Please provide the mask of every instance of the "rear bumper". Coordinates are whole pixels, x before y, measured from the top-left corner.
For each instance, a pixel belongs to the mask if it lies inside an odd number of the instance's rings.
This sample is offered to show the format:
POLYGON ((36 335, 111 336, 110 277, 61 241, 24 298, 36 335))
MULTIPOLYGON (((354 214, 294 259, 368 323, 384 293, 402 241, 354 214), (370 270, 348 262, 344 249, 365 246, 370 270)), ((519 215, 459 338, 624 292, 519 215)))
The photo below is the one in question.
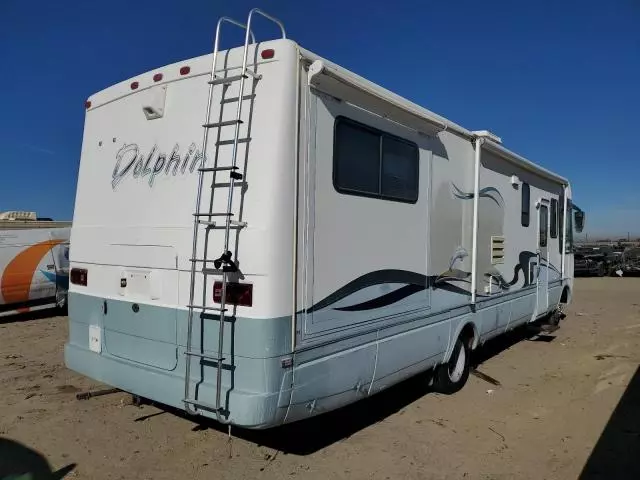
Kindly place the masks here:
MULTIPOLYGON (((216 404, 217 384, 217 367, 214 361, 185 355, 187 331, 187 311, 168 307, 140 303, 138 316, 131 316, 132 308, 130 302, 71 292, 69 296, 69 335, 65 350, 65 362, 68 368, 101 382, 159 403, 184 410, 186 361, 191 361, 189 396, 209 405, 216 404)), ((224 336, 223 364, 221 380, 221 407, 230 413, 224 420, 242 427, 258 429, 272 427, 284 422, 291 395, 291 368, 282 368, 282 359, 292 357, 287 350, 290 318, 260 319, 237 318, 226 326, 224 336)), ((200 320, 195 320, 191 345, 204 345, 204 353, 215 358, 219 327, 217 319, 209 318, 200 326, 200 320), (202 344, 200 338, 201 327, 204 340, 202 344)), ((200 408, 201 415, 216 419, 216 413, 200 408)))
MULTIPOLYGON (((185 410, 184 399, 184 378, 175 371, 166 371, 138 364, 103 354, 99 354, 72 344, 66 343, 64 351, 65 364, 68 368, 98 381, 125 391, 178 409, 185 410)), ((288 405, 288 399, 281 399, 281 392, 269 393, 264 394, 225 389, 223 399, 228 399, 229 410, 230 414, 228 419, 230 423, 246 428, 261 429, 272 427, 283 423, 288 405)), ((198 398, 210 404, 215 403, 215 385, 204 383, 198 386, 198 398)), ((205 410, 198 410, 202 415, 213 419, 217 418, 215 413, 205 410)), ((192 382, 191 391, 195 391, 195 382, 192 382)))

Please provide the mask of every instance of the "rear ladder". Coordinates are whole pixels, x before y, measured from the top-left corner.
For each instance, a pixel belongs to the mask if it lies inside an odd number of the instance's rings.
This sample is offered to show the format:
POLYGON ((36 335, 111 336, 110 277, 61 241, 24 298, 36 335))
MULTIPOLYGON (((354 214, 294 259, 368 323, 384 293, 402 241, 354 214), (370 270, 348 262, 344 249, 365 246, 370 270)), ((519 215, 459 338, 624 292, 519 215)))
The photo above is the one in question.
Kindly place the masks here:
POLYGON ((277 19, 256 8, 250 11, 246 25, 227 17, 221 17, 217 23, 211 71, 209 79, 209 91, 202 145, 204 160, 199 172, 194 219, 188 311, 188 324, 185 354, 184 403, 186 411, 192 414, 199 414, 201 409, 214 412, 218 421, 227 424, 229 411, 221 405, 224 336, 224 330, 227 313, 226 297, 228 274, 238 271, 237 262, 233 260, 229 246, 231 230, 245 228, 247 223, 232 219, 234 191, 237 181, 243 181, 244 175, 237 166, 239 143, 249 142, 251 138, 239 139, 243 102, 253 102, 255 97, 244 95, 245 80, 259 81, 262 76, 247 68, 249 44, 255 44, 255 38, 251 30, 251 24, 254 14, 258 14, 277 24, 281 31, 283 38, 287 38, 283 24, 277 19), (246 30, 242 64, 239 75, 225 77, 216 75, 216 63, 219 50, 220 29, 223 23, 230 23, 246 30), (215 403, 199 400, 197 389, 191 389, 191 361, 196 358, 201 365, 203 361, 213 363, 217 366, 215 403), (199 312, 201 336, 204 332, 203 322, 211 317, 208 313, 218 314, 219 331, 217 356, 205 354, 202 340, 199 348, 194 348, 192 340, 195 314, 199 312), (234 125, 234 135, 232 140, 220 140, 219 130, 213 158, 218 159, 218 150, 221 145, 233 145, 231 166, 208 166, 206 153, 209 141, 209 130, 234 125), (219 122, 211 122, 211 114, 214 88, 219 85, 225 88, 235 82, 240 82, 235 120, 222 121, 222 110, 227 103, 231 103, 231 99, 225 100, 224 89, 221 97, 219 122), (194 304, 196 277, 197 272, 206 275, 221 275, 221 297, 219 306, 207 305, 206 294, 206 282, 203 282, 202 301, 199 305, 194 304), (207 235, 204 243, 202 256, 198 256, 198 236, 201 228, 206 229, 208 234, 214 229, 224 230, 224 245, 222 254, 214 259, 208 258, 207 235), (201 211, 204 176, 211 173, 215 176, 217 172, 229 172, 230 179, 228 184, 211 183, 211 199, 207 211, 201 211), (212 212, 214 189, 223 185, 228 188, 227 207, 225 212, 212 212), (212 261, 214 269, 207 267, 212 261), (217 222, 214 218, 220 218, 223 222, 217 222))

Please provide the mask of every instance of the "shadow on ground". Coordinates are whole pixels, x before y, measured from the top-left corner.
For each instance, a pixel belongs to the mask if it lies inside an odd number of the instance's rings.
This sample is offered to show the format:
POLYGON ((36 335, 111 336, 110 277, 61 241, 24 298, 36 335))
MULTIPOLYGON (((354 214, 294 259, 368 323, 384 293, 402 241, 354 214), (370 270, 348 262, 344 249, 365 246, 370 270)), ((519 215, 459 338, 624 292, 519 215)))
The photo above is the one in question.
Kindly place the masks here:
POLYGON ((10 479, 13 480, 57 480, 62 479, 75 468, 75 464, 68 465, 57 471, 52 470, 47 460, 39 453, 15 441, 5 438, 0 438, 0 480, 10 479))
MULTIPOLYGON (((286 454, 308 455, 350 436, 357 432, 375 424, 400 411, 430 392, 429 384, 430 376, 426 373, 411 378, 373 396, 336 410, 305 420, 263 431, 247 430, 234 427, 232 431, 235 436, 259 445, 275 449, 286 454)), ((522 340, 534 340, 540 338, 529 329, 520 328, 488 342, 474 353, 473 366, 478 372, 482 363, 508 349, 522 340)), ((191 417, 182 411, 161 407, 195 423, 194 430, 200 430, 211 428, 227 434, 227 427, 216 422, 202 417, 191 417)), ((476 376, 494 385, 499 385, 499 379, 494 379, 481 373, 476 376)), ((143 421, 155 415, 140 416, 139 421, 143 421)))
POLYGON ((15 323, 19 322, 34 321, 44 319, 50 319, 55 316, 62 316, 67 315, 67 311, 66 307, 62 308, 54 307, 22 313, 17 313, 1 317, 0 318, 0 325, 3 324, 15 323))
POLYGON ((583 480, 605 479, 609 480, 640 479, 640 366, 636 371, 614 411, 593 450, 579 478, 583 480))

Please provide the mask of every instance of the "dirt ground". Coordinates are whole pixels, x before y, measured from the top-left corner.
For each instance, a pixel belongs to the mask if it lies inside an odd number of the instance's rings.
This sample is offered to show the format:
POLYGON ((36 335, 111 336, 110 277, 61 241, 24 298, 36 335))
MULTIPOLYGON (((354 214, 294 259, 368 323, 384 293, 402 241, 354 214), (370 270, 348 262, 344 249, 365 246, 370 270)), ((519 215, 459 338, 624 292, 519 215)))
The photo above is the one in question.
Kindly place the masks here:
POLYGON ((640 374, 635 374, 640 362, 640 278, 591 278, 577 280, 575 298, 561 329, 548 337, 535 337, 523 330, 486 346, 477 352, 478 371, 500 382, 495 386, 480 375, 471 376, 464 390, 450 397, 428 392, 423 378, 415 378, 365 401, 309 421, 264 433, 235 430, 231 442, 224 428, 150 405, 134 406, 127 394, 117 393, 79 402, 75 393, 103 387, 63 367, 63 346, 67 333, 66 317, 1 320, 0 327, 0 477, 11 462, 25 461, 39 468, 59 471, 54 478, 107 479, 335 479, 511 479, 640 478, 640 470, 635 461, 640 453, 640 374))

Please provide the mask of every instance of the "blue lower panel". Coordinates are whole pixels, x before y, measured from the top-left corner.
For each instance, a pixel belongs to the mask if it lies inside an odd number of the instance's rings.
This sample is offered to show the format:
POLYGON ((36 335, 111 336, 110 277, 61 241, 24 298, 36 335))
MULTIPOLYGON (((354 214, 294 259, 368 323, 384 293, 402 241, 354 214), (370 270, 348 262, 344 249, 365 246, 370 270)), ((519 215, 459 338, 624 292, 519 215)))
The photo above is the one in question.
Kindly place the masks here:
MULTIPOLYGON (((68 343, 65 347, 65 364, 71 369, 106 384, 114 386, 127 392, 184 410, 184 378, 176 373, 132 363, 118 358, 99 354, 68 343)), ((279 392, 265 393, 247 392, 234 389, 230 391, 226 388, 225 402, 229 407, 230 415, 229 420, 236 425, 251 428, 266 428, 283 422, 286 408, 278 408, 279 392)), ((210 404, 215 403, 215 383, 207 382, 199 385, 199 399, 210 404)), ((263 362, 256 362, 253 368, 259 371, 268 368, 263 362)), ((201 414, 215 419, 215 413, 202 410, 201 414)), ((192 393, 196 383, 192 383, 192 393)))
MULTIPOLYGON (((378 362, 375 374, 376 382, 391 376, 395 378, 394 374, 402 370, 410 371, 404 377, 410 375, 411 367, 423 363, 425 369, 427 365, 432 365, 441 361, 449 344, 450 328, 451 323, 448 318, 439 322, 379 340, 378 346, 378 362)), ((387 380, 378 384, 390 384, 394 383, 387 380)))
MULTIPOLYGON (((212 360, 185 355, 187 315, 185 310, 141 304, 135 306, 130 302, 76 294, 70 295, 69 316, 69 339, 65 349, 65 362, 69 368, 99 381, 170 406, 184 409, 184 378, 187 360, 191 362, 190 375, 191 384, 189 397, 210 405, 216 404, 217 380, 217 366, 212 360), (98 345, 90 349, 90 331, 92 327, 101 333, 98 345)), ((237 425, 254 428, 262 428, 282 423, 288 402, 278 407, 282 390, 290 390, 291 378, 282 367, 282 358, 290 358, 290 318, 262 319, 239 318, 225 324, 225 347, 221 383, 221 407, 229 412, 228 420, 237 425)), ((193 346, 204 345, 204 354, 216 358, 217 354, 212 348, 217 345, 219 319, 209 317, 202 320, 194 318, 193 346)), ((214 418, 215 414, 202 409, 201 414, 214 418)))
MULTIPOLYGON (((446 360, 461 329, 470 322, 482 342, 530 319, 536 298, 534 288, 483 299, 475 313, 466 305, 439 312, 427 312, 410 319, 390 319, 384 324, 378 322, 367 331, 351 332, 347 329, 314 339, 315 344, 301 343, 294 359, 294 369, 282 369, 282 359, 291 358, 291 318, 261 319, 239 318, 225 326, 223 354, 225 358, 221 382, 221 406, 229 412, 228 420, 237 425, 252 428, 265 428, 315 415, 361 399, 446 360)), ((187 318, 184 310, 144 305, 134 308, 130 302, 109 300, 105 315, 103 298, 72 294, 69 300, 69 340, 65 348, 65 362, 69 368, 102 382, 176 408, 184 408, 184 379, 187 358, 185 353, 187 318), (101 331, 101 341, 94 345, 95 352, 89 349, 89 334, 91 325, 101 331)), ((212 362, 191 356, 190 395, 208 404, 216 404, 217 367, 212 362)), ((194 321, 194 345, 202 345, 207 354, 215 356, 219 323, 215 317, 194 321)), ((553 283, 549 296, 551 305, 557 304, 563 285, 553 283)), ((203 415, 215 418, 214 412, 200 410, 203 415)))

